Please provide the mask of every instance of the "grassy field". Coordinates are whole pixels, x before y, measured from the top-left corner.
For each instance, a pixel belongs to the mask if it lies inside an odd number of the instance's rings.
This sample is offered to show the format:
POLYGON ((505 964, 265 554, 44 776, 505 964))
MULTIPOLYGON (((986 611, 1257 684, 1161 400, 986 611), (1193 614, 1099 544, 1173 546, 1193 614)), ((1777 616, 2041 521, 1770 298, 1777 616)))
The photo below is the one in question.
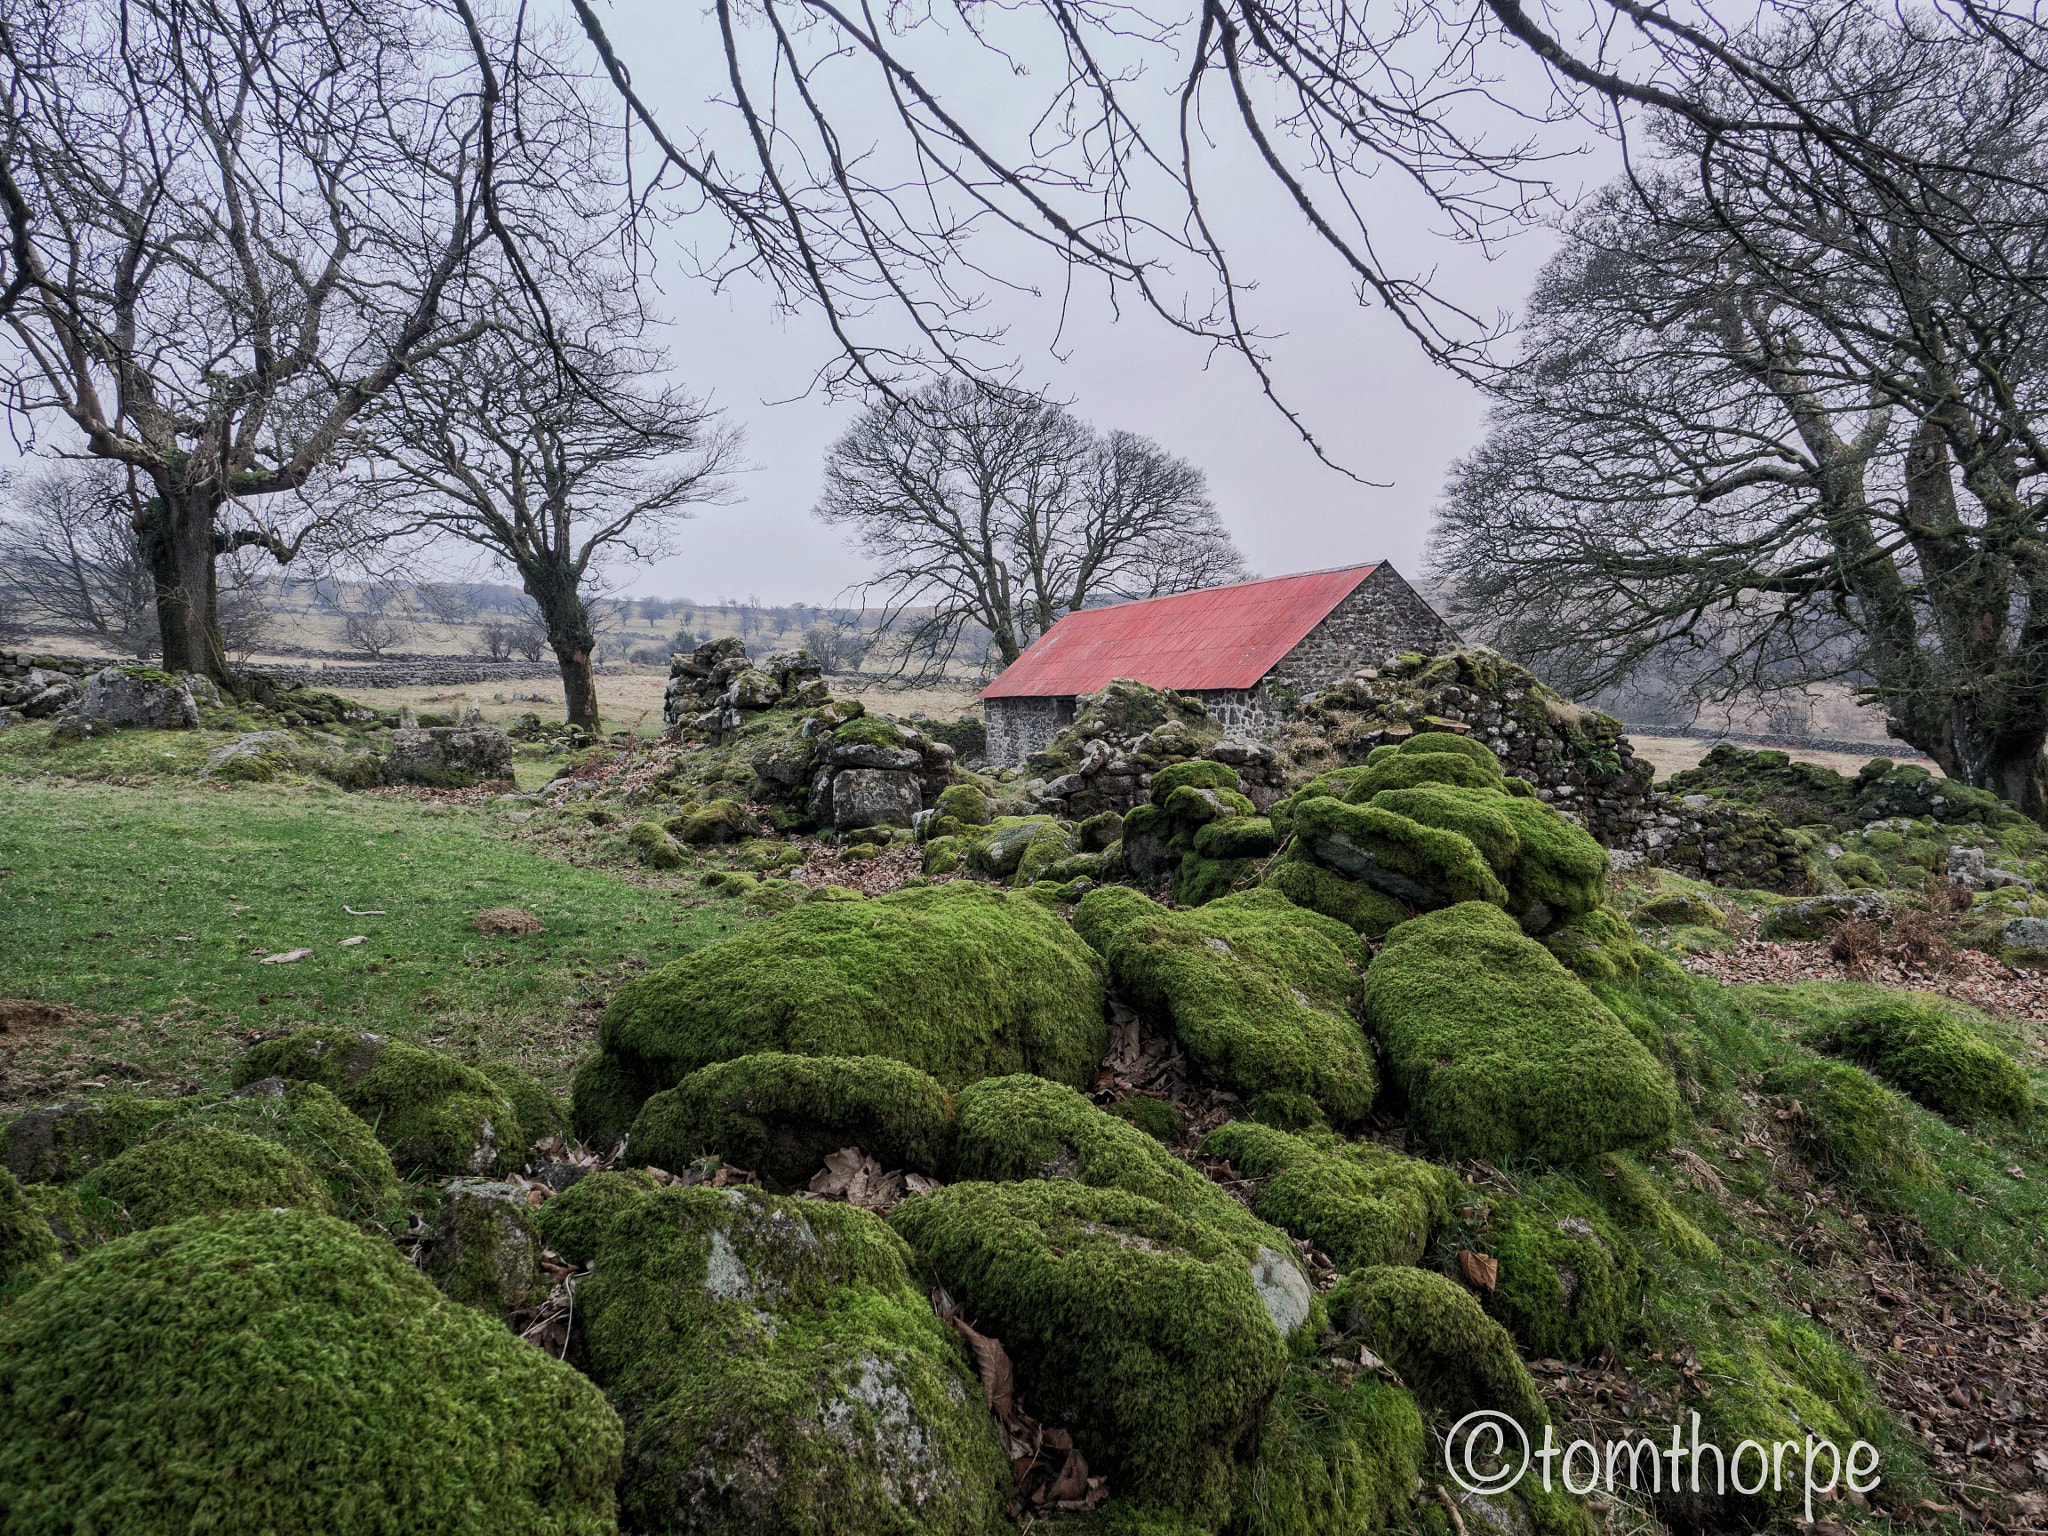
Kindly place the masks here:
POLYGON ((741 920, 736 904, 699 895, 690 877, 611 873, 509 841, 508 824, 490 813, 300 788, 221 790, 172 784, 141 788, 14 781, 0 800, 0 890, 7 900, 6 942, 0 945, 0 998, 32 999, 87 1011, 90 1021, 0 1034, 0 1108, 91 1084, 212 1082, 253 1034, 311 1022, 340 1023, 479 1054, 509 1054, 559 1089, 588 1045, 596 1014, 571 1002, 603 996, 628 975, 700 945, 741 920), (479 910, 510 905, 539 914, 547 932, 523 937, 486 938, 471 923, 479 910), (261 957, 306 948, 312 953, 296 962, 264 964, 261 957))

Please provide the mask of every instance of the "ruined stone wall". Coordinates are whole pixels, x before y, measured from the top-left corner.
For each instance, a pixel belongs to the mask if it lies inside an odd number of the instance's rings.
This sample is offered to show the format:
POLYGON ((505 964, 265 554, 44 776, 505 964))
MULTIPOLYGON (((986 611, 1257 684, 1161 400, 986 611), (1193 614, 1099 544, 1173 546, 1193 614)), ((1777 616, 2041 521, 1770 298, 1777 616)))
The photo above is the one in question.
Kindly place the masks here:
POLYGON ((1072 697, 1014 697, 987 699, 984 704, 987 761, 996 767, 1020 766, 1031 754, 1045 750, 1063 727, 1075 720, 1076 704, 1072 697))
POLYGON ((1414 651, 1428 657, 1457 649, 1463 644, 1455 632, 1390 565, 1382 562, 1268 673, 1259 690, 1278 705, 1333 685, 1398 653, 1414 651))

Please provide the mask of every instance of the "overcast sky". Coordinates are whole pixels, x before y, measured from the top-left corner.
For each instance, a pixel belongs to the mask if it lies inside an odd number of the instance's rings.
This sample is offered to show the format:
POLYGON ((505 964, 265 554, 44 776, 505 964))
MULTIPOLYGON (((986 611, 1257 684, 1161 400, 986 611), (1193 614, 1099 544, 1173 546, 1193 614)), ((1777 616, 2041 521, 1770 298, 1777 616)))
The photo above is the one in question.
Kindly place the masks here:
MULTIPOLYGON (((1061 323, 1059 268, 1043 261, 1005 264, 1002 272, 1046 285, 1045 297, 1004 294, 989 312, 1007 326, 1024 384, 1049 388, 1097 426, 1142 432, 1206 470, 1215 502, 1254 569, 1268 575, 1386 558, 1410 575, 1420 571, 1431 509, 1449 462, 1476 442, 1484 407, 1475 389, 1429 363, 1391 315, 1357 303, 1336 260, 1313 241, 1272 182, 1226 140, 1208 203, 1240 271, 1258 279, 1257 322, 1270 333, 1279 387, 1336 459, 1379 486, 1361 484, 1322 464, 1260 393, 1242 358, 1215 356, 1146 310, 1113 315, 1098 286, 1080 293, 1061 323)), ((865 569, 840 535, 811 519, 824 452, 860 407, 803 395, 832 345, 816 316, 777 317, 764 292, 743 283, 722 294, 688 281, 671 265, 662 274, 662 306, 674 321, 669 337, 679 376, 711 394, 746 431, 751 472, 738 477, 733 505, 707 508, 679 532, 677 557, 624 576, 629 590, 700 599, 757 596, 769 604, 849 598, 865 569)), ((1419 202, 1388 176, 1373 232, 1386 268, 1428 275, 1482 315, 1515 309, 1552 241, 1542 229, 1519 236, 1492 257, 1448 242, 1419 202)), ((623 0, 608 13, 613 37, 665 125, 697 124, 723 81, 706 74, 714 34, 686 8, 623 0)), ((1556 175, 1574 188, 1593 175, 1604 155, 1563 163, 1556 175)), ((985 89, 1030 98, 1033 83, 988 79, 985 89)), ((957 79, 950 99, 974 98, 983 81, 957 79)))

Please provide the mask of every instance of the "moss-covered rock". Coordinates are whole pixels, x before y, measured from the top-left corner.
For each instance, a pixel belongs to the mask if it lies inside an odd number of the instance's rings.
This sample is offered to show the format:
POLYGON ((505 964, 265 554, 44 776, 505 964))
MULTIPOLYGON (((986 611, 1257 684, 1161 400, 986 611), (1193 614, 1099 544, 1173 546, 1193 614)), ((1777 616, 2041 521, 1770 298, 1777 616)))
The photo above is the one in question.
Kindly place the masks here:
POLYGON ((660 823, 644 819, 632 826, 626 834, 626 843, 642 866, 658 870, 673 870, 685 864, 685 856, 660 823))
POLYGON ((1228 1508, 1233 1478, 1232 1451, 1257 1430, 1288 1359, 1283 1336, 1239 1248, 1206 1227, 1125 1191, 1052 1180, 1010 1184, 962 1183, 902 1202, 890 1217, 934 1281, 944 1286, 981 1330, 1001 1339, 1015 1367, 1019 1391, 1036 1416, 1068 1427, 1091 1464, 1132 1495, 1219 1523, 1228 1508))
POLYGON ((560 1193, 545 1201, 535 1216, 536 1226, 547 1246, 571 1262, 580 1265, 592 1262, 613 1217, 634 1203, 640 1195, 665 1187, 651 1174, 638 1168, 589 1173, 560 1193))
POLYGON ((1256 1214, 1293 1235, 1311 1241, 1343 1269, 1418 1262, 1433 1231, 1447 1219, 1450 1200, 1461 1186, 1451 1173, 1370 1142, 1313 1141, 1249 1120, 1219 1126, 1204 1139, 1203 1153, 1227 1161, 1240 1174, 1261 1182, 1253 1201, 1256 1214))
POLYGON ((318 1083, 268 1078, 257 1081, 228 1096, 198 1100, 179 1120, 184 1124, 209 1124, 239 1131, 275 1143, 296 1155, 325 1184, 340 1215, 368 1216, 397 1194, 398 1180, 389 1155, 366 1122, 348 1110, 333 1093, 318 1083))
POLYGON ((1236 894, 1192 911, 1169 912, 1133 890, 1106 886, 1085 896, 1075 910, 1074 929, 1103 955, 1120 990, 1136 1004, 1169 1021, 1194 1060, 1232 1090, 1247 1096, 1267 1091, 1295 1091, 1311 1096, 1335 1125, 1353 1125, 1370 1110, 1378 1083, 1370 1049, 1350 1009, 1361 950, 1355 933, 1266 889, 1236 894))
POLYGON ((1226 896, 1255 873, 1255 862, 1247 858, 1218 859, 1191 852, 1181 859, 1172 876, 1172 891, 1175 902, 1182 907, 1199 907, 1226 896))
POLYGON ((626 1139, 644 1102, 660 1086, 634 1071, 617 1057, 601 1054, 585 1059, 572 1079, 570 1125, 574 1137, 587 1145, 608 1152, 626 1139))
POLYGON ((1493 1203, 1485 1248, 1497 1260, 1497 1277, 1487 1308, 1507 1326, 1526 1355, 1574 1361, 1588 1359, 1606 1345, 1618 1345, 1642 1275, 1639 1256, 1599 1207, 1562 1180, 1550 1180, 1535 1195, 1502 1197, 1493 1203))
POLYGON ((1137 1128, 1156 1141, 1169 1146, 1178 1140, 1184 1128, 1185 1116, 1178 1106, 1166 1100, 1140 1095, 1135 1095, 1108 1106, 1107 1113, 1137 1128))
POLYGON ((112 1093, 97 1099, 75 1101, 22 1112, 0 1129, 0 1164, 24 1183, 64 1183, 94 1169, 129 1146, 150 1127, 177 1117, 191 1106, 183 1101, 151 1099, 112 1093))
POLYGON ((325 1186, 301 1160, 279 1144, 215 1124, 175 1122, 163 1130, 148 1136, 86 1177, 88 1190, 123 1207, 137 1227, 152 1227, 194 1216, 281 1206, 331 1215, 334 1203, 325 1186))
POLYGON ((1298 906, 1342 922, 1364 936, 1380 937, 1411 915, 1409 907, 1369 885, 1350 880, 1315 863, 1305 851, 1293 846, 1266 865, 1260 884, 1277 891, 1298 906))
POLYGON ((1097 1107, 1071 1089, 1024 1074, 972 1084, 959 1094, 959 1127, 954 1151, 956 1177, 965 1180, 1009 1182, 1033 1179, 1066 1179, 1094 1187, 1117 1189, 1145 1197, 1236 1242, 1249 1259, 1265 1248, 1278 1252, 1288 1247, 1280 1234, 1141 1129, 1097 1107))
POLYGON ((1465 903, 1417 918, 1393 930, 1365 977, 1362 1006, 1409 1101, 1414 1124, 1437 1156, 1508 1161, 1528 1156, 1568 1163, 1619 1147, 1662 1143, 1671 1135, 1678 1109, 1672 1078, 1626 1026, 1504 912, 1484 903, 1465 903))
POLYGON ((1426 1438, 1421 1414, 1410 1394, 1370 1375, 1343 1381, 1299 1365, 1290 1365, 1266 1415, 1256 1446, 1237 1467, 1229 1536, 1363 1536, 1369 1532, 1403 1528, 1426 1459, 1426 1438))
POLYGON ((1931 1162, 1916 1137, 1911 1114, 1902 1098, 1863 1069, 1849 1063, 1802 1057, 1773 1070, 1765 1079, 1765 1087, 1796 1104, 1789 1121, 1802 1152, 1825 1172, 1880 1206, 1896 1204, 1906 1195, 1925 1187, 1932 1174, 1931 1162))
POLYGON ((955 784, 942 791, 935 802, 935 817, 950 818, 963 827, 978 827, 986 825, 990 819, 988 801, 982 790, 973 784, 955 784))
POLYGON ((487 1074, 441 1051, 340 1028, 324 1027, 257 1044, 236 1063, 230 1080, 239 1089, 269 1076, 316 1082, 332 1091, 348 1109, 373 1127, 401 1173, 493 1175, 516 1169, 524 1163, 528 1140, 510 1103, 487 1074))
POLYGON ((532 1075, 509 1061, 494 1060, 481 1063, 479 1070, 493 1082, 517 1115, 522 1134, 529 1144, 553 1135, 562 1129, 563 1118, 561 1110, 553 1095, 532 1075))
POLYGON ((763 1053, 712 1064, 686 1076, 675 1088, 656 1093, 642 1107, 629 1136, 626 1157, 631 1163, 677 1170, 708 1154, 755 1173, 773 1190, 799 1189, 817 1172, 826 1154, 851 1145, 877 1158, 886 1167, 946 1177, 951 1165, 955 1107, 943 1086, 919 1069, 886 1057, 832 1058, 763 1053))
POLYGON ((1601 985, 1620 985, 1634 980, 1641 973, 1642 949, 1628 923, 1610 908, 1601 907, 1572 917, 1542 933, 1540 941, 1559 962, 1585 982, 1601 985))
MULTIPOLYGON (((602 1223, 587 1223, 581 1247, 597 1271, 578 1285, 577 1305, 593 1375, 623 1412, 629 1441, 619 1499, 623 1523, 647 1532, 810 1533, 824 1528, 854 1536, 994 1535, 1010 1481, 986 1402, 959 1343, 911 1279, 905 1246, 876 1216, 843 1204, 789 1201, 751 1189, 672 1188, 607 1192, 615 1207, 602 1223)), ((593 1179, 585 1179, 548 1205, 573 1201, 593 1179)))
POLYGON ((1829 1020, 1815 1043, 1858 1061, 1926 1107, 1955 1120, 1970 1124, 1987 1117, 2022 1119, 2032 1113, 2032 1095, 2026 1072, 2005 1052, 1930 997, 1887 995, 1854 1003, 1829 1020))
MULTIPOLYGON (((1477 846, 1457 831, 1425 825, 1373 804, 1352 804, 1325 797, 1296 803, 1293 818, 1295 836, 1318 864, 1411 906, 1427 910, 1462 902, 1485 902, 1506 908, 1509 894, 1477 846)), ((1461 762, 1457 757, 1419 760, 1461 762)))
POLYGON ((817 1056, 889 1056, 953 1084, 1020 1070, 1076 1085, 1089 1079, 1107 1043, 1103 996, 1095 958, 1064 922, 1026 895, 957 882, 896 892, 861 904, 811 903, 764 921, 618 989, 605 1015, 600 1036, 604 1050, 652 1088, 667 1087, 711 1063, 768 1051, 817 1056))
POLYGON ((757 829, 753 818, 739 801, 720 797, 691 811, 681 819, 682 824, 676 835, 681 842, 695 846, 742 842, 756 835, 757 829))
POLYGON ((23 1283, 57 1271, 63 1263, 59 1242, 47 1221, 12 1173, 0 1168, 0 1299, 23 1283))
POLYGON ((1414 1268, 1389 1266, 1363 1269, 1343 1277, 1327 1299, 1331 1325, 1347 1339, 1365 1345, 1388 1362, 1431 1411, 1454 1418, 1479 1408, 1507 1413, 1527 1428, 1548 1421, 1540 1392, 1516 1352, 1513 1339, 1462 1287, 1434 1272, 1414 1268))
POLYGON ((541 1301, 548 1288, 540 1267, 541 1242, 530 1214, 525 1190, 511 1183, 467 1179, 452 1181, 442 1193, 442 1202, 420 1266, 449 1298, 502 1317, 541 1301))
POLYGON ((1508 873, 1509 906, 1532 932, 1550 925, 1545 913, 1564 919, 1592 911, 1603 899, 1609 864, 1605 849, 1581 828, 1538 799, 1505 796, 1496 804, 1514 825, 1521 842, 1520 853, 1508 873))
POLYGON ((621 1441, 618 1420, 590 1382, 480 1314, 446 1301, 390 1247, 336 1220, 297 1210, 263 1210, 154 1228, 95 1249, 0 1312, 0 1490, 5 1488, 9 1530, 23 1533, 185 1531, 530 1532, 540 1536, 609 1536, 621 1441))

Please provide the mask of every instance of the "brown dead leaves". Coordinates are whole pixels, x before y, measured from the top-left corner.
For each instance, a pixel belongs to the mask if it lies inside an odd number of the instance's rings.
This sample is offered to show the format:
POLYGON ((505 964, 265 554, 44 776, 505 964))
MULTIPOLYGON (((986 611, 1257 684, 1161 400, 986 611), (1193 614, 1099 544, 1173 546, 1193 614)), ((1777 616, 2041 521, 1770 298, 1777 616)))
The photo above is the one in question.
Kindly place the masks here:
POLYGON ((1015 1389, 1014 1370, 1000 1340, 974 1329, 945 1289, 935 1289, 930 1296, 935 1312, 963 1339, 974 1362, 1012 1470, 1013 1484, 1008 1506, 1013 1517, 1057 1511, 1083 1511, 1096 1509, 1109 1495, 1106 1477, 1090 1476, 1087 1461, 1064 1428, 1044 1426, 1026 1413, 1015 1389))
POLYGON ((1865 958, 1855 970, 1830 955, 1831 939, 1802 942, 1745 940, 1732 952, 1690 954, 1679 958, 1686 969, 1726 984, 1780 985, 1808 981, 1862 980, 1896 988, 1928 990, 1986 1010, 2048 1023, 2048 972, 2019 971, 1978 950, 1953 950, 1944 964, 1935 948, 1901 944, 1893 939, 1879 955, 1865 958))
POLYGON ((811 1179, 806 1194, 817 1199, 841 1201, 884 1215, 908 1195, 927 1193, 940 1187, 937 1182, 918 1174, 883 1170, 874 1158, 864 1155, 858 1147, 848 1147, 827 1155, 822 1169, 811 1179))
POLYGON ((1498 1261, 1494 1257, 1469 1250, 1460 1250, 1457 1256, 1460 1271, 1467 1284, 1474 1288, 1491 1293, 1496 1287, 1498 1276, 1498 1261))

